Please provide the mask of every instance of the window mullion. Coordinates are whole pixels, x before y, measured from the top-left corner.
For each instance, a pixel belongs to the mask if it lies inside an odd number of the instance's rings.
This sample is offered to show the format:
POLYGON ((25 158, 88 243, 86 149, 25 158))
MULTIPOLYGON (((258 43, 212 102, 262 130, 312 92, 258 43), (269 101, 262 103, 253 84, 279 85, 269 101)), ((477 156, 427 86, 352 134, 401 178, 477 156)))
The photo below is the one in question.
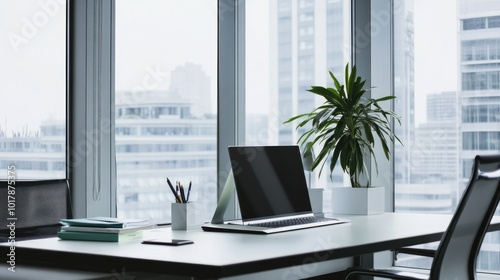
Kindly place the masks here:
MULTIPOLYGON (((231 169, 227 149, 228 146, 242 143, 245 122, 244 119, 245 114, 244 109, 244 75, 243 71, 244 67, 244 5, 243 1, 239 0, 225 1, 227 0, 218 0, 218 7, 218 107, 218 180, 219 184, 218 193, 220 197, 227 177, 231 169)), ((238 210, 234 196, 226 212, 226 219, 235 218, 238 214, 238 210)))
POLYGON ((73 209, 75 217, 95 216, 116 216, 116 187, 114 143, 114 117, 113 113, 114 101, 114 0, 87 0, 85 1, 70 1, 68 7, 69 26, 68 31, 68 86, 69 106, 68 110, 69 136, 69 158, 68 167, 73 199, 73 209))

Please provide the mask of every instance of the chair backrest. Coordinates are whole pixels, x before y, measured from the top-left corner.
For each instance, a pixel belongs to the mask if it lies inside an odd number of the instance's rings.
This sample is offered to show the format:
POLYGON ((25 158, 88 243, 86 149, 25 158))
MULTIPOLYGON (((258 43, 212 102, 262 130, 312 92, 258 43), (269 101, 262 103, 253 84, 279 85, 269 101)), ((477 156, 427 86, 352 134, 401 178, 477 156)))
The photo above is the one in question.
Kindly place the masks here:
POLYGON ((0 231, 8 230, 7 225, 9 221, 15 221, 9 218, 16 217, 15 222, 16 230, 28 229, 46 226, 58 225, 61 218, 72 218, 72 213, 70 200, 69 185, 67 179, 60 179, 56 180, 30 181, 15 181, 13 185, 6 181, 0 181, 0 206, 4 208, 0 212, 0 220, 3 221, 0 225, 0 231), (11 217, 8 208, 14 208, 11 217), (9 195, 9 190, 16 192, 9 195))
POLYGON ((476 279, 476 260, 485 234, 497 207, 500 197, 500 155, 490 155, 486 156, 475 156, 472 174, 469 183, 463 194, 460 202, 448 228, 442 238, 431 267, 430 275, 430 279, 476 279))

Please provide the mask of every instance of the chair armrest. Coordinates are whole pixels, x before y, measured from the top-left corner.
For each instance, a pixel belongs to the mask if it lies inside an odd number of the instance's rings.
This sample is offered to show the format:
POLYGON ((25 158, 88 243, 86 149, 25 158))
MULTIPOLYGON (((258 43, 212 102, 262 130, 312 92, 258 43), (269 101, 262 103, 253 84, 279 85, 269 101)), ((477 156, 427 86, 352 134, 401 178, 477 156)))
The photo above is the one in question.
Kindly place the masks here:
POLYGON ((412 248, 397 248, 399 249, 395 249, 394 252, 395 256, 394 257, 396 261, 397 259, 397 255, 401 253, 403 254, 407 254, 416 255, 427 257, 431 257, 431 258, 435 256, 435 250, 430 249, 412 248))

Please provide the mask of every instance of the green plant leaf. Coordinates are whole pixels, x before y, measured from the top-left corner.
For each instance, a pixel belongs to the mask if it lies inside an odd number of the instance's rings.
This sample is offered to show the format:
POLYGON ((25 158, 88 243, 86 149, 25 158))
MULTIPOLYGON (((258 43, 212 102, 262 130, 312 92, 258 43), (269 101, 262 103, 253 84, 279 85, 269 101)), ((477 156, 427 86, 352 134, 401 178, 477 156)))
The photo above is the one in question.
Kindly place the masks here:
POLYGON ((396 97, 390 95, 375 99, 365 97, 365 93, 372 88, 365 89, 366 80, 357 75, 356 65, 350 68, 348 63, 344 70, 345 85, 341 83, 330 70, 329 73, 334 85, 333 89, 320 86, 312 86, 308 91, 321 97, 326 101, 309 113, 297 115, 284 122, 287 123, 298 121, 297 129, 311 126, 299 137, 298 142, 308 151, 312 150, 314 146, 320 147, 319 152, 313 160, 312 170, 319 168, 319 177, 328 161, 330 176, 338 163, 349 176, 353 187, 362 187, 360 179, 363 174, 368 174, 366 160, 373 157, 376 169, 378 172, 378 162, 375 157, 374 146, 376 141, 380 141, 385 157, 390 158, 389 141, 397 141, 402 144, 400 140, 391 130, 392 119, 401 124, 400 118, 393 112, 382 108, 378 103, 392 100, 396 97))

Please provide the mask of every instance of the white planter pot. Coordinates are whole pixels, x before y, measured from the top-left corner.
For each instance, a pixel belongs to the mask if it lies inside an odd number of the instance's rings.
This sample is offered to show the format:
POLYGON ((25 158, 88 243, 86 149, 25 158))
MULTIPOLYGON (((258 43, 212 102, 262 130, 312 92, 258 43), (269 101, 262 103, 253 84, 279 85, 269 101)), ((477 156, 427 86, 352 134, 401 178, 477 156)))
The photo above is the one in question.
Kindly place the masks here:
POLYGON ((323 195, 324 189, 322 188, 312 188, 308 189, 312 210, 315 216, 322 217, 324 217, 323 208, 323 195))
POLYGON ((334 187, 332 190, 332 212, 340 214, 359 214, 364 215, 384 213, 385 211, 385 188, 381 187, 360 188, 344 187, 334 187))

